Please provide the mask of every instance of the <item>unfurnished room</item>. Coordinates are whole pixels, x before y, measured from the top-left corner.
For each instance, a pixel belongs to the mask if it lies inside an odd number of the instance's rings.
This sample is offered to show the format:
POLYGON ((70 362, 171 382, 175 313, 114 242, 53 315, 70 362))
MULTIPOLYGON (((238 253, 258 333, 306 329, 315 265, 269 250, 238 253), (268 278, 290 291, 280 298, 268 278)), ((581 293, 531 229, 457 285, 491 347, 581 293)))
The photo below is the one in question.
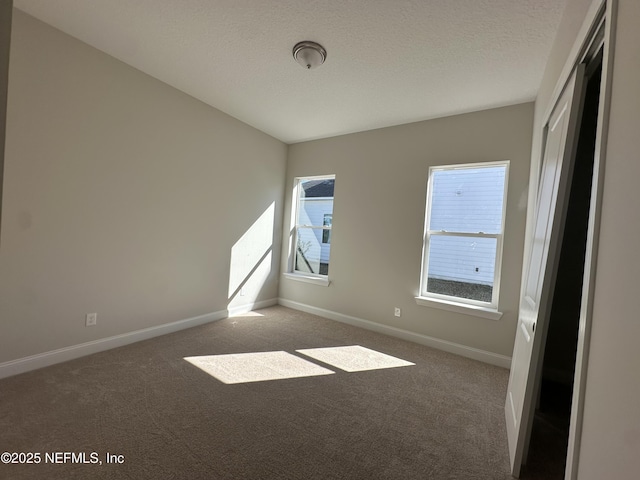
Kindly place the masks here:
POLYGON ((640 440, 640 366, 638 296, 640 212, 640 3, 636 0, 343 0, 0 0, 0 479, 166 479, 594 480, 636 477, 640 440))

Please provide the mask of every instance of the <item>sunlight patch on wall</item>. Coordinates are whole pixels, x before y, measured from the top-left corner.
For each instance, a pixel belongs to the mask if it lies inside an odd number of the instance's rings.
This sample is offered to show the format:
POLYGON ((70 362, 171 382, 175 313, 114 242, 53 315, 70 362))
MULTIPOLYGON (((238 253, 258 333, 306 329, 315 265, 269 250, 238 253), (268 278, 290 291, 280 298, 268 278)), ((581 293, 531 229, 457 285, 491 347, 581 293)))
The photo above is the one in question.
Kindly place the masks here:
POLYGON ((271 273, 272 257, 275 215, 275 202, 272 203, 234 245, 231 250, 228 293, 229 305, 239 305, 248 304, 256 300, 261 290, 271 273))
POLYGON ((415 364, 386 354, 357 345, 353 346, 333 347, 295 350, 297 352, 327 364, 348 372, 354 372, 392 368, 415 365, 415 364))
POLYGON ((184 359, 225 384, 233 384, 266 381, 334 374, 335 372, 314 364, 301 358, 283 351, 276 351, 272 352, 262 352, 188 357, 184 359))

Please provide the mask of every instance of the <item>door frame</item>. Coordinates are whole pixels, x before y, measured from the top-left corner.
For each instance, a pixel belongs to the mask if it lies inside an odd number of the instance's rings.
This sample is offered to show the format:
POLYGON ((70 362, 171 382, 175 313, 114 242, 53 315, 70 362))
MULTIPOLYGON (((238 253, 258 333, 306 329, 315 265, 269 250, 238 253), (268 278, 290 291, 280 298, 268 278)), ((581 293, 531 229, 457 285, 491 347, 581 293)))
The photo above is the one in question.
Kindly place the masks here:
POLYGON ((8 91, 9 65, 10 48, 12 27, 13 0, 0 0, 0 229, 1 227, 3 190, 4 176, 4 162, 5 152, 6 126, 8 91))
POLYGON ((590 34, 584 38, 580 61, 584 61, 589 55, 593 55, 601 47, 603 52, 601 86, 598 112, 591 195, 586 244, 585 261, 578 335, 576 361, 565 474, 566 480, 577 480, 583 422, 584 402, 586 387, 595 284, 599 233, 608 131, 612 81, 615 37, 615 27, 617 16, 617 0, 599 0, 598 15, 591 20, 590 34), (602 38, 596 38, 598 25, 604 20, 604 33, 602 38))
MULTIPOLYGON (((577 65, 586 61, 602 46, 603 53, 602 64, 602 73, 594 156, 594 166, 591 191, 581 303, 575 368, 565 474, 565 480, 577 480, 587 375, 595 282, 605 159, 608 131, 615 38, 615 26, 617 15, 617 0, 592 0, 591 4, 565 63, 552 94, 545 108, 541 123, 535 126, 534 136, 537 140, 534 148, 538 147, 537 165, 531 167, 536 176, 531 179, 530 188, 537 189, 546 140, 545 128, 568 80, 577 65)), ((532 216, 527 223, 527 243, 524 258, 528 258, 530 247, 529 237, 535 220, 532 216)), ((535 212, 537 198, 534 197, 529 208, 535 212)))
POLYGON ((572 182, 585 92, 583 86, 585 78, 585 66, 581 63, 572 71, 571 76, 554 108, 545 128, 542 169, 538 189, 534 231, 532 236, 536 239, 538 251, 536 256, 536 245, 530 250, 526 264, 526 276, 523 283, 516 336, 505 409, 512 476, 519 477, 522 465, 526 464, 534 417, 535 397, 539 387, 554 288, 556 281, 572 182), (518 395, 517 408, 513 401, 514 394, 518 395))

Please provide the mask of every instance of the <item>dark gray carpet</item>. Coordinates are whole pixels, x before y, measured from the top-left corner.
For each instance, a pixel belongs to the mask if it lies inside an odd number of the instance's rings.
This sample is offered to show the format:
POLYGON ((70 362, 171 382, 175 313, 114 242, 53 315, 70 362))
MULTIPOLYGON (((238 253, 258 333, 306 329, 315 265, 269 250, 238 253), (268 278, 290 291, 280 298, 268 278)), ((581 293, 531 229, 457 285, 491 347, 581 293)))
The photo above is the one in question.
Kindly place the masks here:
POLYGON ((488 479, 510 479, 503 410, 509 371, 279 306, 258 311, 264 316, 235 317, 61 364, 0 381, 0 452, 85 452, 89 462, 94 451, 104 464, 44 463, 27 465, 0 464, 1 479, 324 479, 488 479), (340 346, 359 345, 412 362, 415 366, 349 373, 303 357, 337 372, 333 375, 230 385, 224 384, 182 359, 189 356, 283 350, 298 356, 297 349, 340 346), (105 453, 124 455, 124 464, 105 464, 105 453))

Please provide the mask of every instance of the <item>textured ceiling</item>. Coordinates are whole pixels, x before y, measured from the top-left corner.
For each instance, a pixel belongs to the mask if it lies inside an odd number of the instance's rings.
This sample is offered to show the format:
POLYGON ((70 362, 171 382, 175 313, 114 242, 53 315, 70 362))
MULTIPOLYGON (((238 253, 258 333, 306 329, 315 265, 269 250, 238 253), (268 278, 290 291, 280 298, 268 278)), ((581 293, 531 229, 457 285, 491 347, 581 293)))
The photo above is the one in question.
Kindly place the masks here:
POLYGON ((14 0, 15 7, 285 142, 291 143, 530 101, 535 97, 566 0, 135 0, 14 0), (307 72, 292 59, 291 49, 300 40, 319 41, 329 53, 325 65, 307 72))

